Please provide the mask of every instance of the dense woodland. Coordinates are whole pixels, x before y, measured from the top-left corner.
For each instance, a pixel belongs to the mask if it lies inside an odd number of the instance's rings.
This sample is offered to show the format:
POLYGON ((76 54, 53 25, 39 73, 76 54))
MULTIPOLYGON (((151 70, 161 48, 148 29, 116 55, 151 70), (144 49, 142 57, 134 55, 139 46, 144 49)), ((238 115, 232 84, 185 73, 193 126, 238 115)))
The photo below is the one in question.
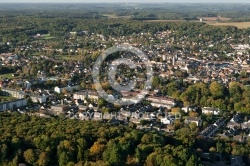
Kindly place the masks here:
POLYGON ((250 114, 249 110, 250 106, 249 104, 250 98, 250 87, 242 84, 238 82, 231 82, 228 87, 215 81, 210 84, 198 83, 191 85, 187 83, 178 81, 170 81, 162 79, 155 77, 153 82, 153 86, 159 87, 164 95, 172 96, 177 99, 183 102, 184 106, 193 105, 204 107, 212 107, 221 109, 223 115, 223 112, 231 112, 228 110, 233 110, 241 113, 250 114))
POLYGON ((84 121, 65 119, 63 117, 57 118, 43 118, 25 115, 20 115, 16 113, 1 113, 0 126, 0 161, 1 165, 11 165, 15 166, 19 163, 27 163, 30 165, 37 165, 41 166, 50 165, 70 166, 75 164, 79 165, 90 166, 128 165, 133 166, 140 165, 153 166, 179 166, 183 165, 190 166, 200 165, 200 156, 202 152, 209 152, 213 160, 215 152, 231 155, 243 155, 247 161, 249 153, 249 144, 243 144, 227 140, 223 140, 219 138, 216 142, 211 140, 206 140, 206 145, 201 137, 196 137, 197 131, 196 127, 192 125, 182 126, 178 122, 175 124, 176 132, 174 136, 167 135, 166 133, 160 133, 157 131, 140 131, 136 129, 134 124, 124 125, 114 125, 107 123, 88 121, 84 121))
POLYGON ((0 150, 1 156, 0 161, 1 165, 11 165, 15 166, 19 163, 23 162, 32 165, 51 165, 70 166, 75 164, 79 165, 94 165, 98 166, 105 165, 155 165, 182 165, 193 166, 199 164, 198 156, 192 147, 199 146, 195 141, 195 132, 188 128, 181 129, 176 131, 177 135, 173 138, 162 133, 156 132, 144 132, 135 129, 135 125, 131 124, 127 126, 121 125, 114 125, 107 123, 86 121, 72 120, 60 118, 43 118, 32 116, 5 113, 1 113, 1 118, 0 129, 1 133, 0 150))

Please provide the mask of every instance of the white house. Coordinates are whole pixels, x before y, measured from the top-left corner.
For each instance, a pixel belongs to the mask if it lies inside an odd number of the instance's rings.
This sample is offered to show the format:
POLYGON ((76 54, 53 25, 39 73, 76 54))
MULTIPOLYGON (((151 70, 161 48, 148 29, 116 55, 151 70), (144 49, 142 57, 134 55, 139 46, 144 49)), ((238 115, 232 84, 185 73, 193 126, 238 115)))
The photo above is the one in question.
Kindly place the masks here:
POLYGON ((77 92, 73 94, 73 98, 77 100, 78 99, 85 100, 86 97, 87 99, 87 92, 85 91, 80 91, 82 92, 77 92))
POLYGON ((188 107, 182 107, 184 108, 180 109, 186 113, 188 113, 190 111, 196 111, 197 108, 190 106, 186 106, 188 107))
POLYGON ((160 108, 158 107, 165 107, 169 109, 170 109, 176 105, 176 104, 175 100, 171 98, 163 97, 161 97, 151 96, 146 99, 149 101, 150 101, 152 106, 160 108))
POLYGON ((17 108, 23 107, 27 105, 27 101, 24 97, 23 99, 20 99, 6 102, 0 103, 0 111, 11 110, 17 108))
POLYGON ((11 96, 17 98, 24 98, 25 97, 25 93, 23 91, 7 88, 2 88, 2 92, 4 92, 6 96, 11 96))
POLYGON ((72 86, 68 85, 69 86, 61 87, 57 87, 59 86, 54 87, 54 91, 58 93, 62 93, 62 92, 64 89, 68 91, 70 91, 74 90, 79 89, 79 85, 72 86))
POLYGON ((211 107, 203 107, 202 110, 202 114, 208 114, 219 115, 220 111, 219 109, 211 107))
POLYGON ((32 94, 31 96, 30 94, 30 97, 33 102, 46 103, 47 99, 47 96, 43 94, 41 95, 36 94, 32 94))
POLYGON ((185 123, 188 124, 192 123, 196 123, 197 126, 201 126, 202 125, 202 121, 200 117, 187 117, 189 118, 185 119, 185 123))
POLYGON ((168 119, 169 118, 162 118, 161 121, 162 124, 168 125, 173 123, 173 121, 168 119))
POLYGON ((98 100, 99 98, 99 96, 97 92, 95 91, 88 91, 88 97, 89 99, 98 100))

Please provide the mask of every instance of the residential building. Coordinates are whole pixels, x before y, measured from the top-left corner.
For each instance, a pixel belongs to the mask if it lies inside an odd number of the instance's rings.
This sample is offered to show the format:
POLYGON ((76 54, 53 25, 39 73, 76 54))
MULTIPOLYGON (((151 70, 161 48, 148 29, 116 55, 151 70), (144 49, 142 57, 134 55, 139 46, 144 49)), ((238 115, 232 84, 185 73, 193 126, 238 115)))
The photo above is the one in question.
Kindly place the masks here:
POLYGON ((202 121, 200 117, 189 117, 185 119, 185 123, 188 124, 192 123, 196 123, 197 126, 202 126, 202 121))
POLYGON ((23 98, 25 97, 25 95, 24 91, 18 90, 7 88, 2 88, 2 92, 4 92, 4 95, 9 96, 15 97, 16 98, 20 98, 18 99, 23 98))
POLYGON ((81 92, 77 92, 73 94, 73 99, 77 99, 76 100, 78 99, 85 100, 86 97, 87 99, 88 93, 87 95, 87 91, 79 91, 81 92))
POLYGON ((188 113, 190 111, 196 111, 197 109, 197 108, 192 106, 188 106, 186 107, 182 107, 184 108, 180 109, 186 113, 188 113))
POLYGON ((0 111, 11 110, 18 108, 27 106, 27 101, 24 97, 23 99, 19 99, 11 101, 0 103, 0 111))
POLYGON ((161 123, 166 125, 173 124, 173 120, 171 120, 168 118, 162 118, 161 121, 161 123))
POLYGON ((79 85, 75 85, 73 86, 67 85, 69 86, 61 87, 57 87, 59 86, 54 87, 54 91, 58 93, 62 93, 65 89, 67 92, 79 89, 79 85))
POLYGON ((202 114, 208 114, 219 115, 220 111, 219 109, 210 107, 203 107, 202 110, 202 114))
POLYGON ((70 107, 65 105, 57 105, 55 106, 51 106, 51 111, 55 113, 53 114, 59 115, 57 114, 62 114, 68 111, 69 109, 70 111, 70 107))
POLYGON ((42 95, 36 94, 31 94, 30 97, 33 102, 46 103, 47 99, 48 96, 47 96, 43 94, 42 95))
POLYGON ((146 99, 149 101, 150 101, 152 106, 160 108, 158 107, 165 107, 169 109, 170 109, 176 105, 176 101, 174 99, 166 97, 161 97, 151 96, 146 99))

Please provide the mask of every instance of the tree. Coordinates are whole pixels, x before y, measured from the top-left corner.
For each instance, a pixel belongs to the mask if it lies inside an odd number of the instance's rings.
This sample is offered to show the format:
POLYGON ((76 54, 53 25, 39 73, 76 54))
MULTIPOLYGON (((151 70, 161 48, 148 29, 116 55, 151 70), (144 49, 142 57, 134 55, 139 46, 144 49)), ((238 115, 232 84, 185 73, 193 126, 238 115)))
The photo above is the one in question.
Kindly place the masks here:
POLYGON ((49 157, 47 153, 45 152, 41 152, 39 156, 38 163, 39 166, 44 166, 48 165, 49 161, 49 157))
POLYGON ((67 153, 66 152, 62 152, 59 157, 59 166, 66 166, 70 161, 70 160, 67 153))
POLYGON ((224 96, 224 87, 220 84, 218 82, 214 81, 215 82, 212 82, 209 89, 210 89, 212 96, 216 99, 223 98, 224 96))
POLYGON ((77 148, 78 150, 77 155, 77 159, 78 163, 80 161, 86 161, 88 159, 88 155, 87 142, 84 138, 81 138, 77 140, 77 148))
POLYGON ((174 113, 180 113, 181 111, 182 110, 178 107, 175 107, 171 109, 171 112, 174 113))
POLYGON ((190 117, 197 117, 199 114, 198 113, 194 111, 190 111, 189 114, 190 117))
POLYGON ((123 165, 125 163, 124 158, 122 152, 122 150, 119 144, 117 143, 112 142, 114 141, 110 141, 107 146, 107 149, 104 151, 103 156, 104 161, 106 161, 111 165, 123 165))
POLYGON ((216 148, 215 147, 211 147, 209 150, 209 157, 212 163, 213 161, 214 163, 216 152, 216 148))
POLYGON ((176 92, 178 90, 178 86, 177 82, 172 82, 168 84, 167 87, 167 91, 168 95, 172 96, 174 92, 176 92))
POLYGON ((241 86, 242 85, 237 82, 230 82, 229 87, 229 91, 232 104, 233 103, 241 101, 242 97, 242 93, 243 91, 241 87, 241 86))
POLYGON ((33 102, 31 98, 29 96, 27 99, 27 105, 32 106, 33 104, 33 102))
POLYGON ((20 160, 17 154, 12 161, 12 165, 14 166, 18 165, 20 160))
POLYGON ((152 84, 153 88, 159 88, 160 82, 160 78, 158 76, 154 76, 153 79, 152 84))
POLYGON ((193 122, 189 124, 189 127, 193 133, 197 128, 197 124, 193 122))
POLYGON ((194 135, 190 132, 192 131, 188 128, 182 128, 176 131, 176 139, 180 140, 180 142, 181 140, 183 144, 188 146, 191 147, 193 145, 194 141, 194 135))
POLYGON ((7 144, 6 145, 5 143, 1 145, 0 143, 0 155, 1 153, 0 162, 2 163, 7 159, 7 155, 9 151, 7 144))
POLYGON ((202 165, 198 162, 200 161, 196 156, 192 155, 188 160, 186 163, 186 166, 199 166, 202 165))
POLYGON ((90 155, 94 157, 96 160, 96 161, 100 159, 102 154, 104 151, 106 147, 106 140, 99 139, 101 140, 96 141, 90 149, 90 155))
POLYGON ((217 142, 216 145, 216 151, 219 153, 223 153, 225 148, 224 147, 223 143, 219 142, 217 142))
POLYGON ((23 154, 23 156, 26 162, 32 165, 34 165, 36 161, 35 155, 33 149, 30 149, 26 150, 23 154))
POLYGON ((106 101, 102 98, 98 99, 98 108, 101 108, 105 106, 106 105, 106 101))

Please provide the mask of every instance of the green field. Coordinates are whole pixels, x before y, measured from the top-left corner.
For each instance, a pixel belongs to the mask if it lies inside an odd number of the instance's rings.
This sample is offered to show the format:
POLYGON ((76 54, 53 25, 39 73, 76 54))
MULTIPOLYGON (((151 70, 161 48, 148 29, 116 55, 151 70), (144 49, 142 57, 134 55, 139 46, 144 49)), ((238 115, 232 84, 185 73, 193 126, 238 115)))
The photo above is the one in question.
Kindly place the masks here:
POLYGON ((83 59, 83 55, 57 55, 55 56, 57 59, 68 60, 82 60, 83 59))
POLYGON ((115 14, 103 14, 103 16, 105 16, 111 19, 128 19, 132 17, 130 16, 118 16, 115 14))
POLYGON ((18 78, 18 76, 14 77, 11 75, 15 73, 8 73, 6 74, 0 74, 0 78, 18 78))
POLYGON ((250 22, 214 22, 216 23, 212 22, 213 23, 210 22, 206 24, 217 26, 234 26, 240 29, 250 28, 250 22))
POLYGON ((0 102, 7 101, 12 101, 16 99, 15 97, 9 96, 0 96, 0 102))
POLYGON ((41 39, 47 40, 55 38, 52 36, 49 35, 51 34, 44 34, 46 35, 42 35, 41 39))

